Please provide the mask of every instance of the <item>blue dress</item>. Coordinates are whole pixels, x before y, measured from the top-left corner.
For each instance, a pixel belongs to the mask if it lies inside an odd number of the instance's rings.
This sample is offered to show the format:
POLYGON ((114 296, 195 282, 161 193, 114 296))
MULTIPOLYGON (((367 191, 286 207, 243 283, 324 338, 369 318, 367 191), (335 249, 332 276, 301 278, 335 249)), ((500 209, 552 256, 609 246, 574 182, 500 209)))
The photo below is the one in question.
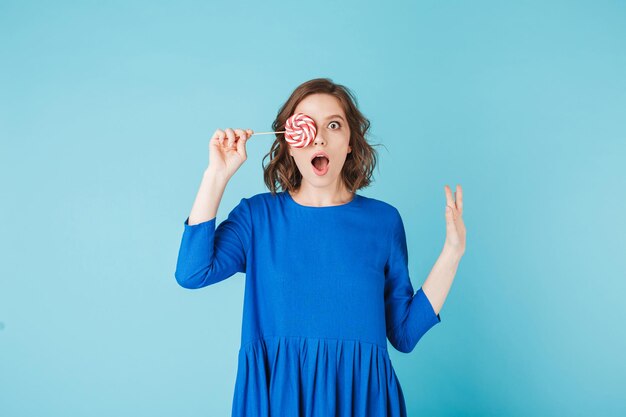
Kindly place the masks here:
POLYGON ((409 277, 407 245, 403 223, 398 210, 390 204, 357 194, 347 204, 322 207, 305 206, 296 202, 286 190, 272 195, 269 191, 243 199, 216 228, 216 218, 191 226, 186 218, 175 273, 176 282, 184 288, 195 289, 217 283, 239 272, 246 272, 241 342, 231 416, 319 416, 406 417, 405 399, 387 350, 387 339, 398 352, 410 353, 427 330, 441 321, 421 288, 415 293, 409 277))

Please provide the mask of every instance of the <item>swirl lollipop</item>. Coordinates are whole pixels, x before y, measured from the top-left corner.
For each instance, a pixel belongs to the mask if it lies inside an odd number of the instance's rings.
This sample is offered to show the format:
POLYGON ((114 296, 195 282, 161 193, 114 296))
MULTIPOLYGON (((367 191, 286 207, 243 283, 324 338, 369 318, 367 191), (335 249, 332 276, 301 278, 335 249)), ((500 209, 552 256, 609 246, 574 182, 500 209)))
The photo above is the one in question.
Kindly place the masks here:
POLYGON ((291 146, 298 148, 305 147, 316 137, 316 128, 315 121, 310 117, 302 113, 297 113, 292 116, 286 121, 285 128, 285 139, 291 146))
POLYGON ((297 148, 305 147, 316 137, 316 125, 314 120, 310 117, 303 113, 296 113, 288 118, 285 124, 285 131, 269 132, 254 133, 251 135, 256 135, 278 133, 285 133, 285 139, 290 146, 297 148))

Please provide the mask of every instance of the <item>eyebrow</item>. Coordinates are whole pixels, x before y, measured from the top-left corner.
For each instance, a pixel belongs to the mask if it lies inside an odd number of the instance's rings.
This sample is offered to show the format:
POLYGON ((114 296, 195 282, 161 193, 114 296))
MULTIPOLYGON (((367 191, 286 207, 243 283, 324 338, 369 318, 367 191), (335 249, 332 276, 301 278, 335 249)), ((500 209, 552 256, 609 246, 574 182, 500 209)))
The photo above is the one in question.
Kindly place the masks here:
POLYGON ((339 118, 343 120, 345 119, 340 115, 334 114, 336 115, 331 115, 327 117, 326 116, 326 120, 333 118, 339 118))

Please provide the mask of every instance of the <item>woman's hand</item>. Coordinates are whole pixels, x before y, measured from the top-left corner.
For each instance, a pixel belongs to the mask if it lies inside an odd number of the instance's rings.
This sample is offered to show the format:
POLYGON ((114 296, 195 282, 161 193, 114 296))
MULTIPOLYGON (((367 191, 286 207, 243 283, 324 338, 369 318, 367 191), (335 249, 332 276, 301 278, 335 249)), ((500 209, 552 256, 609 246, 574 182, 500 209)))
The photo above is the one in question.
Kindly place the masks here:
POLYGON ((446 219, 446 239, 444 245, 444 250, 448 250, 460 257, 465 253, 466 231, 462 216, 463 212, 463 195, 461 186, 457 184, 457 190, 455 193, 455 199, 453 199, 452 193, 450 187, 447 185, 444 186, 447 201, 445 217, 446 219))
POLYGON ((253 130, 249 129, 244 130, 227 128, 226 130, 217 129, 210 140, 209 147, 209 169, 226 179, 230 179, 247 158, 246 147, 245 147, 247 139, 253 134, 253 130))

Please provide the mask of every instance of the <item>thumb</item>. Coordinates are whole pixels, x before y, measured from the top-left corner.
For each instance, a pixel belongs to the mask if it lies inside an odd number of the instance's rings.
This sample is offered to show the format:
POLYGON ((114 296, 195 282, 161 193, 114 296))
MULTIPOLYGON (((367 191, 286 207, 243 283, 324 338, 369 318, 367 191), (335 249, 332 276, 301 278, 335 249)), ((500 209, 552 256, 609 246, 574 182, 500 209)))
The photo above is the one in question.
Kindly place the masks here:
POLYGON ((248 137, 249 136, 244 136, 237 141, 237 151, 245 160, 247 157, 246 144, 248 137))

